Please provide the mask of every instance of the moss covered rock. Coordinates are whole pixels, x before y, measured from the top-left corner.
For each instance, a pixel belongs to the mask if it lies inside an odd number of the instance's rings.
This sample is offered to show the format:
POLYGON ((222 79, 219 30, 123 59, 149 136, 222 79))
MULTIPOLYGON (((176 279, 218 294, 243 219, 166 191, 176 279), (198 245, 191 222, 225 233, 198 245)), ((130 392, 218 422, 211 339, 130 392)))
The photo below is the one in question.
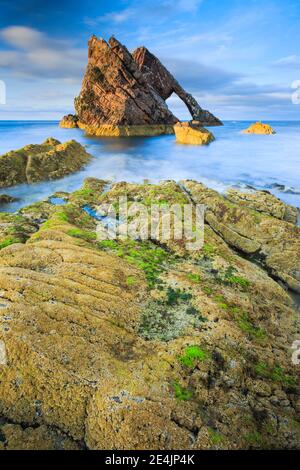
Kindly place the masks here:
POLYGON ((28 145, 19 150, 8 152, 0 157, 0 187, 7 187, 22 183, 32 183, 45 180, 57 179, 76 171, 80 170, 92 158, 80 144, 73 140, 62 144, 54 138, 49 138, 42 144, 28 145))

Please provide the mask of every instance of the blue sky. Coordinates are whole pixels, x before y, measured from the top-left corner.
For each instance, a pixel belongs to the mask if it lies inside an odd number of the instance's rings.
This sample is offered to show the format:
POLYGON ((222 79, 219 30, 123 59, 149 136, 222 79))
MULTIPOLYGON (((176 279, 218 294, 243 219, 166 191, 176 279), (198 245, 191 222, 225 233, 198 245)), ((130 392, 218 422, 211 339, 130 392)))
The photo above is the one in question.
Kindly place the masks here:
MULTIPOLYGON (((269 120, 300 119, 300 107, 291 102, 292 82, 300 79, 300 0, 171 0, 152 1, 122 0, 109 2, 100 0, 53 0, 48 2, 37 0, 0 0, 0 80, 5 81, 7 92, 7 105, 0 105, 0 119, 56 119, 73 110, 73 98, 78 94, 87 59, 87 41, 92 33, 107 39, 112 33, 131 50, 143 44, 160 58, 186 89, 194 94, 201 105, 223 119, 269 120)), ((184 106, 174 96, 167 103, 179 118, 189 118, 184 106)))

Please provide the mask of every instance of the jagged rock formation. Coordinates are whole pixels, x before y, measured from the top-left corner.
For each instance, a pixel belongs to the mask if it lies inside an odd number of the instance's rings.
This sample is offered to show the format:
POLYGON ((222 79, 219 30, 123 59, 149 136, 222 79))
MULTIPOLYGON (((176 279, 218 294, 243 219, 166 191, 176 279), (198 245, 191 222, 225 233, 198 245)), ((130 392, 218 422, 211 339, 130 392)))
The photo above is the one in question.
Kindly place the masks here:
MULTIPOLYGON (((50 207, 48 202, 35 204, 21 213, 35 228, 35 233, 26 232, 27 243, 14 243, 0 251, 0 416, 1 448, 48 448, 131 449, 237 449, 300 448, 299 414, 300 410, 299 375, 291 360, 291 345, 299 333, 299 323, 288 294, 268 273, 233 250, 209 224, 205 225, 205 245, 191 256, 181 240, 171 239, 167 243, 159 241, 107 240, 99 242, 96 236, 96 221, 84 211, 86 205, 94 208, 101 202, 117 205, 120 196, 127 196, 129 201, 144 201, 149 209, 152 203, 185 204, 190 200, 182 187, 171 181, 155 185, 118 183, 108 189, 104 181, 88 179, 80 191, 64 195, 67 205, 50 207), (38 222, 39 214, 48 214, 46 223, 38 222)), ((227 203, 213 195, 228 224, 236 227, 239 212, 227 210, 227 203)), ((249 209, 242 210, 264 221, 269 219, 281 224, 276 236, 285 238, 283 227, 295 228, 291 224, 249 209)), ((211 213, 212 203, 208 193, 185 182, 194 197, 202 193, 211 213)), ((274 235, 266 226, 265 238, 271 242, 274 235)))
POLYGON ((173 133, 173 126, 178 120, 167 107, 165 101, 174 91, 185 102, 194 119, 199 119, 205 125, 222 124, 209 113, 201 109, 194 98, 183 90, 173 77, 157 59, 145 49, 135 51, 134 56, 112 36, 108 42, 93 35, 89 42, 88 53, 88 64, 80 94, 75 100, 75 106, 76 116, 69 115, 64 117, 60 123, 61 127, 72 127, 76 126, 85 129, 88 134, 101 135, 152 135, 166 133, 173 133), (159 85, 162 81, 166 81, 164 87, 159 85))
POLYGON ((199 126, 211 126, 222 125, 222 122, 210 113, 209 111, 203 110, 192 95, 186 92, 178 82, 160 61, 145 47, 139 47, 132 54, 134 59, 143 75, 149 84, 151 86, 157 91, 163 100, 166 100, 174 93, 185 103, 191 115, 193 120, 198 121, 199 126))
POLYGON ((155 90, 147 84, 128 50, 112 37, 108 43, 102 39, 97 39, 94 35, 89 41, 88 64, 79 97, 75 99, 75 108, 80 124, 89 128, 98 128, 102 125, 124 126, 149 125, 173 125, 177 120, 168 109, 166 105, 155 90))
POLYGON ((65 143, 61 143, 57 140, 52 138, 48 138, 41 144, 28 145, 21 149, 15 151, 11 151, 1 156, 0 157, 0 187, 7 187, 22 183, 33 183, 45 180, 57 179, 76 171, 80 170, 92 158, 79 143, 73 140, 65 143))
POLYGON ((269 124, 265 124, 261 122, 257 122, 253 124, 250 127, 243 131, 244 134, 259 134, 268 135, 277 134, 269 124))
POLYGON ((199 126, 196 126, 192 124, 187 122, 177 123, 174 127, 177 142, 182 144, 201 145, 207 145, 214 141, 215 139, 212 133, 206 129, 199 126))

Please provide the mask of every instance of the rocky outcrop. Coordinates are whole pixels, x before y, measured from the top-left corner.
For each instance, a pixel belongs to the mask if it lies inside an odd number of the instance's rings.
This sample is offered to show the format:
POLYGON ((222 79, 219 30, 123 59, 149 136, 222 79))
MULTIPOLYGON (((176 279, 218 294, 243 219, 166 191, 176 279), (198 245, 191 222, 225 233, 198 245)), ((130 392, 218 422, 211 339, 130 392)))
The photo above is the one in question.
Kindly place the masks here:
POLYGON ((44 143, 40 144, 28 145, 19 150, 8 152, 0 157, 0 187, 7 187, 22 183, 27 183, 29 184, 45 180, 57 179, 79 170, 90 161, 91 157, 80 144, 73 140, 62 144, 57 140, 49 137, 44 143))
MULTIPOLYGON (((291 289, 299 293, 300 289, 300 227, 279 219, 246 207, 249 205, 261 207, 261 199, 259 195, 257 203, 250 201, 249 203, 231 202, 215 191, 207 188, 203 185, 194 181, 184 181, 183 183, 195 203, 204 204, 206 208, 205 217, 207 223, 232 247, 262 263, 275 278, 281 280, 291 289)), ((235 194, 235 200, 243 199, 243 194, 238 198, 235 194)), ((268 211, 277 212, 275 208, 268 211)))
POLYGON ((77 128, 78 126, 78 117, 71 114, 67 114, 69 115, 64 116, 60 122, 60 127, 65 128, 77 128))
POLYGON ((265 124, 261 122, 257 122, 253 124, 250 127, 243 131, 244 134, 260 134, 269 135, 276 134, 276 133, 269 124, 265 124))
POLYGON ((174 127, 177 142, 182 144, 201 145, 207 145, 214 141, 215 139, 212 133, 206 129, 192 124, 187 122, 183 122, 181 123, 177 123, 174 127))
POLYGON ((173 125, 177 120, 172 114, 165 103, 154 89, 147 84, 128 50, 112 37, 108 43, 102 39, 97 39, 94 35, 89 41, 88 64, 79 97, 75 99, 75 110, 80 123, 91 130, 99 128, 103 125, 123 126, 167 125, 173 125))
POLYGON ((88 64, 80 94, 75 100, 75 116, 69 115, 63 118, 60 123, 61 127, 73 127, 77 125, 91 135, 157 135, 165 133, 173 133, 172 127, 178 120, 168 108, 165 101, 174 91, 185 102, 193 117, 208 125, 222 124, 209 113, 201 109, 195 99, 187 93, 183 89, 159 61, 145 49, 136 51, 132 56, 128 50, 112 36, 108 42, 93 35, 89 42, 88 57, 88 64), (160 88, 159 83, 166 80, 165 86, 160 88))
POLYGON ((4 194, 0 194, 0 205, 8 204, 12 202, 16 201, 16 198, 13 197, 9 195, 4 194))
MULTIPOLYGON (((295 449, 300 447, 299 413, 300 409, 299 376, 291 360, 291 344, 300 331, 290 297, 266 272, 231 249, 209 225, 205 225, 204 246, 192 254, 186 250, 181 240, 171 239, 167 242, 132 240, 97 240, 95 218, 86 214, 85 207, 95 208, 99 202, 117 205, 120 196, 127 196, 130 203, 143 201, 150 212, 151 204, 187 204, 190 197, 172 180, 157 185, 117 183, 108 189, 104 181, 89 179, 81 190, 65 196, 67 204, 53 209, 45 223, 41 224, 25 243, 15 243, 1 250, 0 263, 0 344, 0 412, 1 446, 5 448, 75 448, 132 450, 137 449, 295 449)), ((23 211, 30 223, 34 209, 23 211)), ((238 213, 226 212, 235 224, 238 213)), ((43 213, 49 212, 48 203, 44 203, 43 213)), ((205 193, 210 214, 212 204, 205 193)), ((292 225, 269 216, 278 223, 292 225)), ((251 209, 259 217, 266 217, 251 209)))
POLYGON ((257 211, 277 218, 291 223, 295 225, 297 224, 298 216, 298 212, 297 208, 290 205, 286 204, 274 195, 267 191, 255 191, 241 192, 234 189, 229 189, 226 193, 227 199, 240 205, 241 207, 244 206, 257 211))
POLYGON ((185 91, 179 83, 159 60, 146 47, 139 47, 132 54, 134 59, 143 75, 149 84, 151 86, 156 90, 163 100, 166 100, 174 93, 182 100, 187 107, 191 115, 193 120, 199 121, 199 126, 215 126, 222 125, 222 122, 208 111, 202 109, 193 96, 185 91))

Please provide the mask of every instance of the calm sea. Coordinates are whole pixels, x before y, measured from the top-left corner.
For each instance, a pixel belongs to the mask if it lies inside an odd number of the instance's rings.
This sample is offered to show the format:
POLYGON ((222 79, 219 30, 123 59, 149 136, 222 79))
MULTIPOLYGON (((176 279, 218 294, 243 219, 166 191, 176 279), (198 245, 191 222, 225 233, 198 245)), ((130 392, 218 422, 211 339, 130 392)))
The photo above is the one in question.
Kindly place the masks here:
POLYGON ((10 150, 17 149, 31 143, 40 143, 50 136, 63 141, 74 139, 87 146, 87 150, 94 156, 93 161, 83 170, 60 180, 28 185, 24 184, 11 188, 3 188, 0 192, 18 197, 19 201, 9 205, 2 206, 1 210, 15 211, 24 206, 45 198, 57 191, 73 191, 79 188, 86 177, 91 176, 116 181, 141 182, 147 178, 151 182, 166 179, 195 179, 221 192, 232 186, 243 189, 250 186, 271 191, 288 203, 300 207, 300 122, 269 122, 278 134, 271 136, 244 135, 240 132, 251 124, 250 122, 240 121, 227 121, 223 127, 211 128, 217 140, 207 147, 187 146, 176 144, 174 136, 164 136, 149 138, 87 138, 80 129, 59 129, 58 122, 40 121, 0 121, 0 155, 10 150))

